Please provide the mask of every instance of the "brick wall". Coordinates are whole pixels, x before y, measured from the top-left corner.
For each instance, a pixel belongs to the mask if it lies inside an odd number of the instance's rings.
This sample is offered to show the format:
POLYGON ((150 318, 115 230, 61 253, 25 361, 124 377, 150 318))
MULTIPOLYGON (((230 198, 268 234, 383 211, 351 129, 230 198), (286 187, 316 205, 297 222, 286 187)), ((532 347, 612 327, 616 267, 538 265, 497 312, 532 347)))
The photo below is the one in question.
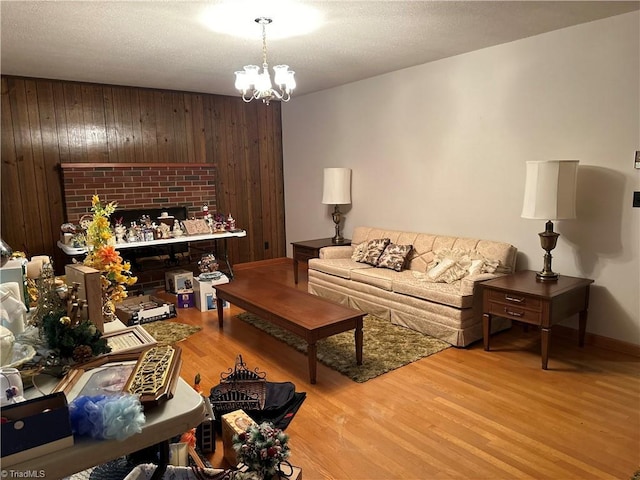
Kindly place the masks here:
POLYGON ((118 209, 165 208, 175 206, 186 206, 190 217, 201 211, 204 204, 208 205, 211 213, 216 212, 215 167, 208 164, 171 164, 167 163, 157 164, 133 164, 129 163, 107 164, 67 163, 62 165, 66 221, 77 224, 80 218, 90 212, 92 195, 98 194, 103 203, 114 201, 118 204, 118 209))

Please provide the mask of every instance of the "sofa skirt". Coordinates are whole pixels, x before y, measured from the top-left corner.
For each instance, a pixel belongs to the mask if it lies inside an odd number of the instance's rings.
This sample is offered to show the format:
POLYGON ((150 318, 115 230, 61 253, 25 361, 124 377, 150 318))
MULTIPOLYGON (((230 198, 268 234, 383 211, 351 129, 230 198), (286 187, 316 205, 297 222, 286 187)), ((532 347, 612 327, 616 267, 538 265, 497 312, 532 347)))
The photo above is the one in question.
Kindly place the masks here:
MULTIPOLYGON (((483 338, 482 319, 476 309, 470 308, 463 309, 435 303, 406 295, 383 290, 369 285, 338 277, 314 270, 309 270, 308 292, 343 305, 348 306, 389 321, 394 324, 403 326, 437 338, 458 347, 464 347, 483 338)), ((511 321, 496 317, 492 322, 492 333, 511 327, 511 321)))

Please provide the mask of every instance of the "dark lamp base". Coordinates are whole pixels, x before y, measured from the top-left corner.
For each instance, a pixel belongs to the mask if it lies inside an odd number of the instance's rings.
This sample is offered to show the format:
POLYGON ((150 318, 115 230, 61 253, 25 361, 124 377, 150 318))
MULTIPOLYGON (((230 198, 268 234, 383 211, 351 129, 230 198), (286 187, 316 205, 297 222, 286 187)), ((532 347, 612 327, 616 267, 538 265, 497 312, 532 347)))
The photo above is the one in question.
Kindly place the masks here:
POLYGON ((560 276, 556 273, 552 272, 546 272, 542 271, 536 273, 536 279, 540 281, 557 281, 559 277, 560 276))

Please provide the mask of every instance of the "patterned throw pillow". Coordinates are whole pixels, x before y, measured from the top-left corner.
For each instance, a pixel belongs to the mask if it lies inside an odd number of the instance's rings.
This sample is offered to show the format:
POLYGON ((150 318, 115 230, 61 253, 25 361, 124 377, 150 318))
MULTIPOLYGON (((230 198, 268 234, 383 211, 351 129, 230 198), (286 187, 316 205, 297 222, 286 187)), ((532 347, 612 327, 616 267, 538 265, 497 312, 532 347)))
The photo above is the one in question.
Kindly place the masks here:
POLYGON ((367 242, 363 242, 354 247, 354 249, 351 258, 354 261, 358 262, 362 262, 365 254, 365 250, 367 245, 367 242))
POLYGON ((379 257, 377 265, 378 267, 387 268, 397 271, 401 271, 404 267, 406 263, 408 255, 409 255, 412 249, 412 245, 399 245, 390 243, 385 249, 380 257, 379 257))
POLYGON ((366 243, 365 251, 363 258, 361 262, 376 266, 379 258, 387 246, 390 242, 390 238, 382 238, 380 239, 373 239, 366 243))

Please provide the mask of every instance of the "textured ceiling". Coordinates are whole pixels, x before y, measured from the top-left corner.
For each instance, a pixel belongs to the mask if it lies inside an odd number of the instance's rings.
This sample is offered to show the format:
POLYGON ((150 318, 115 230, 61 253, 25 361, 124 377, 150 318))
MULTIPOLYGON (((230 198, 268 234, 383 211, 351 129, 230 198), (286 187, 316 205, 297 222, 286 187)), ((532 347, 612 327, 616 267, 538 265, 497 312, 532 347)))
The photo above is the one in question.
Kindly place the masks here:
MULTIPOLYGON (((246 6, 240 15, 246 17, 246 24, 255 26, 255 39, 214 32, 199 20, 204 11, 223 2, 145 1, 3 1, 1 5, 1 69, 3 74, 235 95, 233 73, 245 64, 261 64, 260 29, 253 23, 254 17, 265 14, 246 6)), ((267 30, 269 66, 284 63, 296 71, 297 94, 309 93, 412 66, 566 27, 640 9, 639 1, 514 1, 300 1, 295 3, 317 10, 321 23, 311 34, 269 40, 269 29, 281 23, 303 21, 302 17, 286 19, 281 8, 268 13, 275 21, 267 30)), ((235 5, 243 5, 243 0, 234 0, 235 5)), ((273 3, 262 0, 261 7, 273 3)))

